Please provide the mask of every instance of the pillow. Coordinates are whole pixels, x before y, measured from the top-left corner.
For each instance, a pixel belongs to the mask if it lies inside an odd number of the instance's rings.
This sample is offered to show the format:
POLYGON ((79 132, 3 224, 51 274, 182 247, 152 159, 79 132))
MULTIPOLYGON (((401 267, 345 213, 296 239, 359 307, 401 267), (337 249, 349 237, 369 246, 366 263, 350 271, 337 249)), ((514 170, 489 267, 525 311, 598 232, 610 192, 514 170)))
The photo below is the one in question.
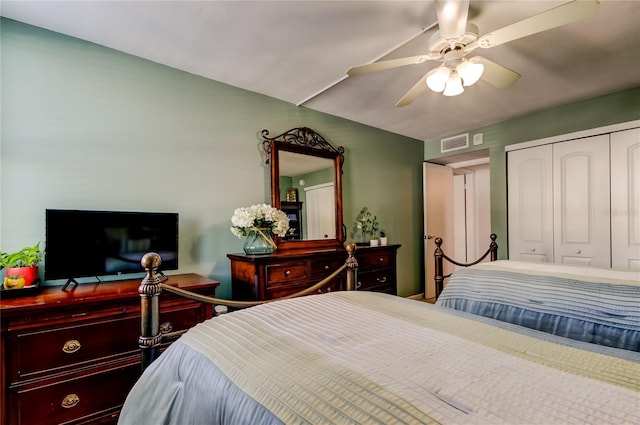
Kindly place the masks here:
POLYGON ((451 276, 436 304, 578 340, 613 347, 636 351, 640 351, 640 273, 636 272, 568 266, 548 263, 529 263, 502 260, 457 270, 451 276))

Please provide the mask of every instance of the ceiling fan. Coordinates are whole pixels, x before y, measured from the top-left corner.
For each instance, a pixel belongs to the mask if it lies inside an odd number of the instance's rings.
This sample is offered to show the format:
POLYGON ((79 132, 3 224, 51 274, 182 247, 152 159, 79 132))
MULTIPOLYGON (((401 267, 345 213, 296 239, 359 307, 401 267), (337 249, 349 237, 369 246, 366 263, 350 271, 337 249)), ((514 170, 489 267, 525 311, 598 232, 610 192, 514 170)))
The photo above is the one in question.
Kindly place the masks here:
POLYGON ((595 12, 599 4, 597 0, 576 0, 564 4, 481 36, 477 27, 467 21, 470 0, 436 0, 436 6, 439 29, 429 40, 429 52, 426 54, 372 63, 350 68, 346 73, 351 76, 431 61, 440 61, 441 65, 428 71, 395 105, 401 107, 409 104, 428 87, 435 92, 441 92, 446 96, 456 96, 464 91, 463 86, 469 86, 481 79, 498 88, 505 88, 520 78, 520 74, 480 56, 466 57, 477 48, 488 49, 521 38, 587 18, 595 12))

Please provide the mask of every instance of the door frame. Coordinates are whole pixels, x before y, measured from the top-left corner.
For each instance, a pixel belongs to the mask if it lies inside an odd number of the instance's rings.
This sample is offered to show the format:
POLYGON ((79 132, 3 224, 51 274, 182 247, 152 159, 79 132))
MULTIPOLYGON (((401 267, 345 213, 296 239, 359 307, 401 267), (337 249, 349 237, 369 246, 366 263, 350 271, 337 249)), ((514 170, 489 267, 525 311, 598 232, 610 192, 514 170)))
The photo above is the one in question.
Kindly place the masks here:
MULTIPOLYGON (((478 215, 486 205, 482 206, 477 198, 476 177, 476 171, 488 171, 488 178, 482 181, 486 186, 485 191, 490 194, 490 173, 489 156, 466 161, 452 162, 447 164, 423 163, 424 240, 424 252, 425 288, 424 297, 428 300, 435 299, 434 260, 433 255, 435 248, 434 237, 440 237, 444 240, 442 247, 445 253, 459 261, 464 262, 476 260, 468 255, 478 257, 479 246, 486 240, 488 245, 490 230, 484 239, 476 229, 486 227, 479 224, 478 215), (462 219, 464 230, 461 234, 455 231, 456 222, 459 226, 462 219), (469 181, 460 182, 458 175, 463 174, 470 176, 469 181), (459 187, 454 191, 454 185, 459 187)), ((445 275, 451 273, 456 267, 445 262, 443 271, 445 275)), ((488 222, 488 228, 491 229, 490 205, 490 198, 487 203, 489 211, 484 220, 488 222)), ((482 248, 480 254, 485 252, 482 248)))

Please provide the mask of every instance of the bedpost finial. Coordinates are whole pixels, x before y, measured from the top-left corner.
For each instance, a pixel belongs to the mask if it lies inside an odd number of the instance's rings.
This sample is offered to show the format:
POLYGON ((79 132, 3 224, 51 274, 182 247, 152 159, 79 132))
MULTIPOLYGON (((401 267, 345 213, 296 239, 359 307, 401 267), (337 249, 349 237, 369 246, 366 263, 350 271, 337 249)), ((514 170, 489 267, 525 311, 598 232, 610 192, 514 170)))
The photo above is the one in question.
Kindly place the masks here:
POLYGON ((440 248, 442 243, 443 243, 443 241, 441 237, 436 237, 434 241, 437 247, 440 248))
POLYGON ((493 232, 490 236, 491 240, 494 242, 496 241, 497 237, 498 236, 494 233, 493 232))
POLYGON ((142 257, 141 262, 142 267, 146 270, 153 269, 157 269, 160 265, 162 261, 160 255, 154 252, 149 252, 142 257))
POLYGON ((355 252, 357 248, 356 244, 354 243, 347 243, 349 244, 345 244, 345 248, 349 255, 350 256, 352 256, 355 252))

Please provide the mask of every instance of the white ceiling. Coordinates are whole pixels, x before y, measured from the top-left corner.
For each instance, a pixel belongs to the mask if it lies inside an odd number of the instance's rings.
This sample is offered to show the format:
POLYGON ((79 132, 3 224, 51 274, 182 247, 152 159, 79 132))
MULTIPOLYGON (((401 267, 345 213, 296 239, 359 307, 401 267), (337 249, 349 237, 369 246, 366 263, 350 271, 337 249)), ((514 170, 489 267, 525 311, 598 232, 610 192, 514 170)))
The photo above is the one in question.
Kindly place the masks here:
MULTIPOLYGON (((457 97, 447 97, 427 90, 412 104, 398 109, 395 104, 436 62, 429 62, 347 78, 345 72, 350 67, 375 61, 427 53, 429 36, 438 29, 434 1, 47 1, 3 0, 0 4, 2 16, 86 40, 234 86, 403 135, 423 140, 472 129, 545 108, 640 86, 640 1, 601 0, 597 13, 591 18, 481 51, 483 56, 521 74, 521 78, 509 88, 497 89, 482 80, 457 97)), ((468 20, 477 25, 482 35, 566 2, 552 0, 472 1, 468 20)))

